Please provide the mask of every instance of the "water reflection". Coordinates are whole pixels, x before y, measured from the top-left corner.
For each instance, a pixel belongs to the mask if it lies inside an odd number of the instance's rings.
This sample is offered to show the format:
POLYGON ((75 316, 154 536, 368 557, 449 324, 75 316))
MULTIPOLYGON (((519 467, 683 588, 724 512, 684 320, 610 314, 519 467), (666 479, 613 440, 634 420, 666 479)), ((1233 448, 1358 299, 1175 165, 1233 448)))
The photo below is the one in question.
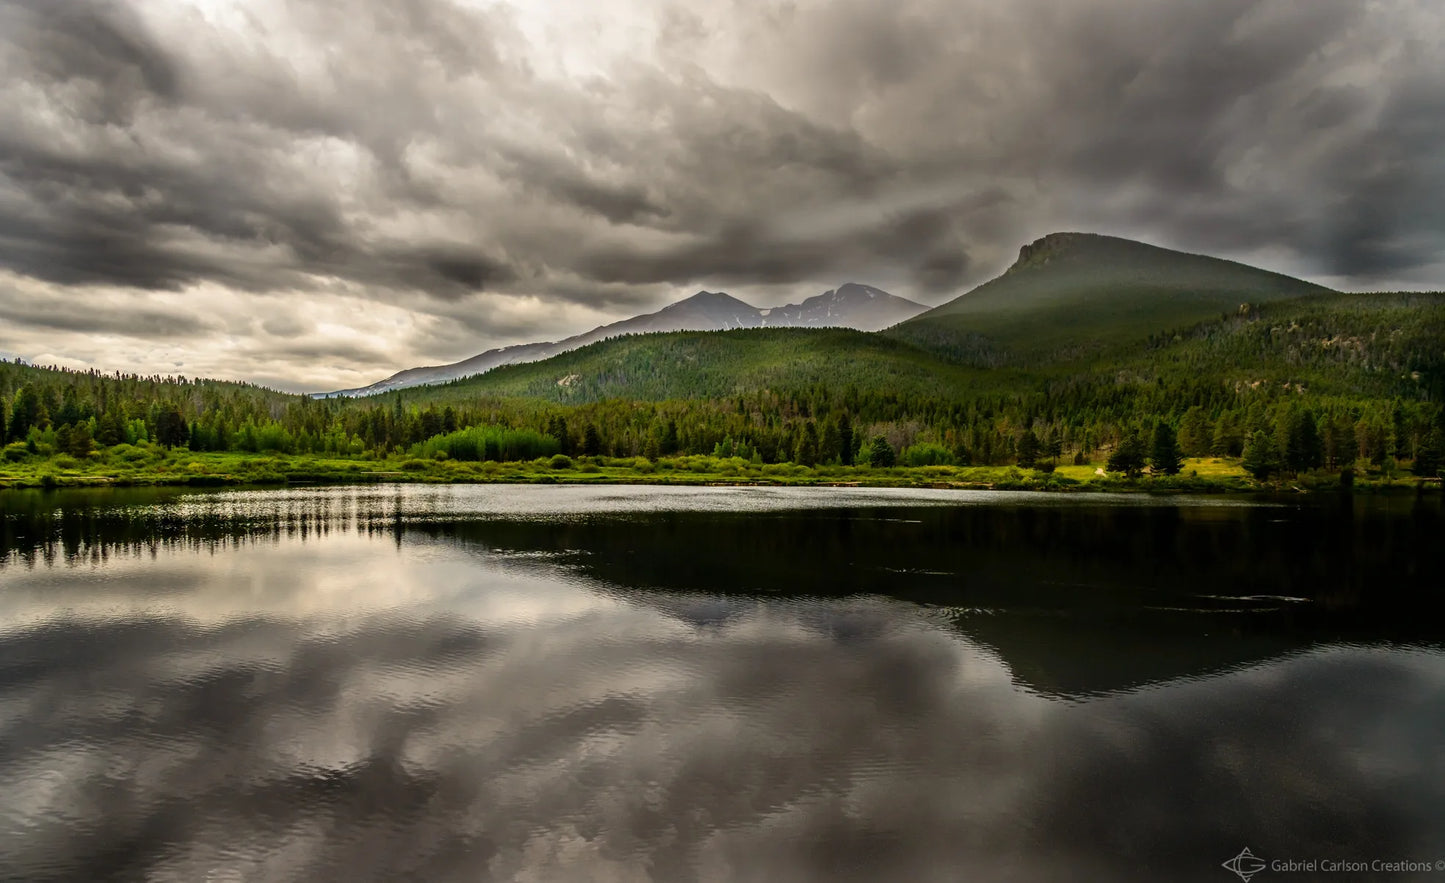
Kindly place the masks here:
POLYGON ((789 512, 776 495, 691 503, 685 493, 600 491, 596 506, 534 490, 360 489, 276 494, 142 494, 128 500, 6 499, 0 632, 0 876, 24 879, 99 878, 690 880, 1220 879, 1219 863, 1247 845, 1263 857, 1433 855, 1441 851, 1445 661, 1418 637, 1417 599, 1438 584, 1439 560, 1421 538, 1439 516, 1412 503, 1366 502, 1352 511, 994 499, 959 507, 863 496, 789 512))

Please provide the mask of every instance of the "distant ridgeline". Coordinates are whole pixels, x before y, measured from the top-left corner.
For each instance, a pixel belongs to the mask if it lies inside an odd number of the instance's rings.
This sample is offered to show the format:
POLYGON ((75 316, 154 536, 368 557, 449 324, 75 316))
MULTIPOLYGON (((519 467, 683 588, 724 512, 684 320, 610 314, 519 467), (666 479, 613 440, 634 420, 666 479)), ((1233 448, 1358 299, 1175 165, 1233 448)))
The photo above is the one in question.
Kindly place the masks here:
POLYGON ((654 458, 699 453, 762 462, 952 464, 1050 466, 1057 462, 1103 463, 1122 472, 1178 470, 1177 457, 1232 456, 1258 477, 1348 467, 1437 476, 1445 425, 1445 294, 1347 294, 1240 264, 1103 236, 1054 234, 1025 247, 1009 271, 950 302, 880 332, 798 327, 632 334, 599 341, 532 363, 496 366, 480 376, 361 398, 292 396, 241 384, 107 375, 0 363, 0 435, 6 442, 1 468, 42 458, 138 458, 151 446, 379 458, 525 459, 554 454, 654 458))

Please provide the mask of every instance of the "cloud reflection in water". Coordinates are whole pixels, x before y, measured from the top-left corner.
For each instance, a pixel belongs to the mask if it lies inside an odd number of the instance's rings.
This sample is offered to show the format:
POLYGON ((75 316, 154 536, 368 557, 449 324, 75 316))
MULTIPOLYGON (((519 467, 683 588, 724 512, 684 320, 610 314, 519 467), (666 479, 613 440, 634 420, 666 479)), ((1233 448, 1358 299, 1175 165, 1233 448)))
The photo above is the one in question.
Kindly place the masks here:
POLYGON ((407 531, 399 545, 365 531, 341 530, 205 549, 162 545, 156 553, 4 569, 0 610, 0 876, 306 879, 689 880, 1210 878, 1245 843, 1261 856, 1414 855, 1441 847, 1445 789, 1438 734, 1445 731, 1445 661, 1435 650, 1338 644, 1299 649, 1220 674, 1206 672, 1100 696, 1048 694, 1020 685, 1009 656, 1019 643, 980 643, 949 612, 879 595, 828 598, 643 591, 599 581, 562 550, 481 543, 478 537, 407 531))

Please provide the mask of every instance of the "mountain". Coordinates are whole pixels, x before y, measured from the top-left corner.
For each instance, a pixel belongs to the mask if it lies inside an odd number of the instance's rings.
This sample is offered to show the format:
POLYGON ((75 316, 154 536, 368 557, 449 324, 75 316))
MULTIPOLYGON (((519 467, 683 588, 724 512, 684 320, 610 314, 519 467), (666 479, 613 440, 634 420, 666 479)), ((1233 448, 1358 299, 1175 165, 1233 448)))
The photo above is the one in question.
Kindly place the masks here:
POLYGON ((1445 378, 1436 341, 1445 318, 1445 296, 1398 294, 1347 294, 1244 265, 1103 236, 1059 234, 1024 247, 1014 268, 951 303, 878 333, 792 327, 673 333, 602 340, 543 361, 509 366, 415 394, 413 401, 449 402, 484 396, 526 397, 571 405, 617 398, 647 400, 714 399, 762 391, 784 395, 819 388, 963 401, 980 396, 1034 394, 1049 388, 1085 390, 1106 399, 1134 396, 1202 383, 1218 388, 1260 388, 1266 381, 1312 392, 1353 396, 1437 397, 1445 378))
POLYGON ((1025 363, 1071 359, 1108 349, 1112 345, 1142 342, 1150 335, 1183 329, 1203 321, 1238 312, 1242 306, 1332 293, 1329 289, 1285 275, 1218 258, 1180 252, 1122 238, 1086 233, 1053 233, 1021 248, 1018 259, 1004 274, 936 308, 903 322, 891 335, 954 356, 993 367, 1004 362, 1025 363))
POLYGON ((874 287, 848 282, 837 289, 805 300, 800 304, 762 310, 764 325, 772 327, 845 327, 863 331, 879 331, 924 312, 927 308, 906 299, 897 297, 874 287))
POLYGON ((744 328, 775 327, 844 327, 867 331, 880 330, 924 312, 927 307, 870 286, 850 283, 797 303, 773 308, 757 308, 725 293, 702 291, 655 312, 612 323, 559 341, 524 344, 490 350, 454 364, 407 369, 369 386, 320 394, 316 397, 367 396, 420 385, 443 383, 489 371, 500 366, 540 361, 609 338, 633 334, 679 331, 715 331, 744 328))
POLYGON ((850 386, 919 392, 945 397, 964 383, 968 369, 947 362, 912 345, 877 334, 839 328, 742 328, 724 331, 688 331, 609 338, 535 363, 502 366, 487 373, 411 391, 409 402, 459 401, 482 396, 524 397, 574 403, 619 398, 648 400, 724 398, 738 392, 850 386))

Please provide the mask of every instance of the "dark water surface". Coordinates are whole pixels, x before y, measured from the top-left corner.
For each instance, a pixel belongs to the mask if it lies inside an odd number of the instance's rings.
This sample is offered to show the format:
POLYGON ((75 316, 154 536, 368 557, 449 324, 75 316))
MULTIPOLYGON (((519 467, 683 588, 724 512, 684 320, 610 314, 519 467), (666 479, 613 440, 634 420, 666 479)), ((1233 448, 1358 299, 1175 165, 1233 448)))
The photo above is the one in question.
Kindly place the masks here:
POLYGON ((1298 499, 1281 502, 907 491, 413 486, 243 492, 0 493, 0 878, 227 880, 1238 880, 1220 864, 1247 847, 1265 861, 1316 862, 1316 874, 1263 870, 1256 879, 1444 879, 1445 713, 1445 655, 1437 603, 1445 582, 1439 498, 1298 499), (1369 872, 1375 861, 1427 863, 1414 873, 1369 872), (1326 873, 1327 862, 1364 862, 1366 873, 1326 873))

